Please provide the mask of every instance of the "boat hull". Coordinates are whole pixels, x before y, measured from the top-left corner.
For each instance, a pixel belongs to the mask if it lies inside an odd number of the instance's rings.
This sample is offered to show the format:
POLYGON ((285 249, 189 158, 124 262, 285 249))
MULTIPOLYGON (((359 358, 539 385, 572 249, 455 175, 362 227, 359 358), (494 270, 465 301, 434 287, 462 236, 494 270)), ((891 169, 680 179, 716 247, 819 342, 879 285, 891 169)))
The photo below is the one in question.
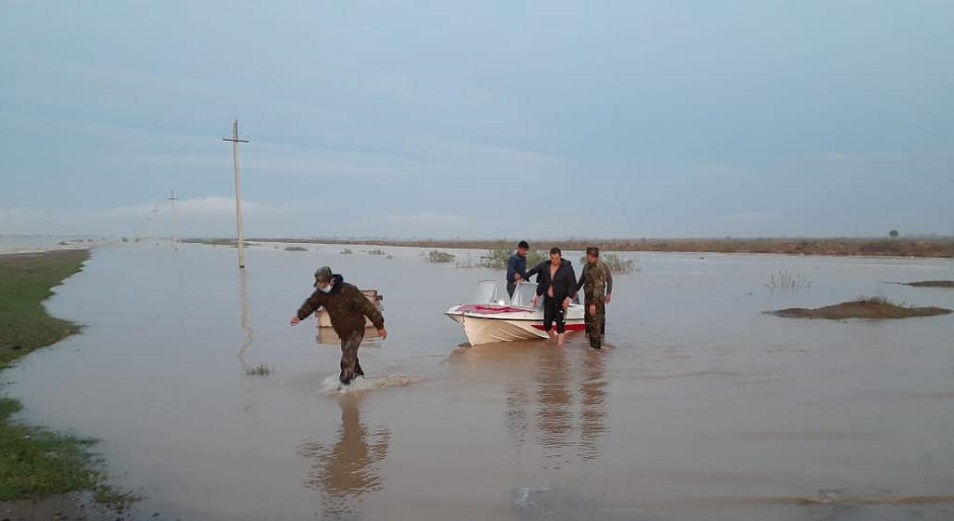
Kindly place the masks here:
MULTIPOLYGON (((471 345, 549 338, 543 327, 543 311, 489 304, 491 305, 469 305, 455 306, 444 312, 448 317, 462 325, 468 341, 471 345)), ((576 332, 585 330, 582 305, 571 305, 567 312, 566 332, 576 332)))

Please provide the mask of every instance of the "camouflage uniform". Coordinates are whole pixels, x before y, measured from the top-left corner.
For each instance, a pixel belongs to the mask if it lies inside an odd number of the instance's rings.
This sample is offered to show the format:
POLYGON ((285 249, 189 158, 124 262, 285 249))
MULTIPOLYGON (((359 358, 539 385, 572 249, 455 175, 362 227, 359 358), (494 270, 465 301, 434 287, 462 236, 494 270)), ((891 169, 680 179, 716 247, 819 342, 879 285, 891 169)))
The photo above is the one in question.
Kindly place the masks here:
POLYGON ((339 378, 342 383, 349 384, 355 376, 364 376, 357 354, 358 349, 364 337, 366 316, 377 330, 384 329, 384 319, 379 310, 354 285, 344 282, 342 275, 334 274, 331 278, 335 281, 330 293, 324 293, 316 290, 302 305, 297 312, 297 318, 304 320, 321 306, 327 311, 334 330, 341 339, 342 358, 340 363, 341 371, 339 378))
POLYGON ((342 338, 341 345, 342 354, 340 364, 341 374, 340 372, 339 380, 344 383, 348 383, 355 377, 360 376, 364 376, 357 353, 364 336, 364 330, 351 332, 347 337, 342 338))
POLYGON ((583 288, 584 298, 586 331, 590 339, 591 346, 597 349, 601 348, 602 339, 605 334, 605 296, 612 294, 612 276, 608 267, 602 261, 598 260, 594 263, 587 263, 584 267, 578 286, 583 288), (589 309, 592 304, 595 308, 595 313, 591 314, 589 309))

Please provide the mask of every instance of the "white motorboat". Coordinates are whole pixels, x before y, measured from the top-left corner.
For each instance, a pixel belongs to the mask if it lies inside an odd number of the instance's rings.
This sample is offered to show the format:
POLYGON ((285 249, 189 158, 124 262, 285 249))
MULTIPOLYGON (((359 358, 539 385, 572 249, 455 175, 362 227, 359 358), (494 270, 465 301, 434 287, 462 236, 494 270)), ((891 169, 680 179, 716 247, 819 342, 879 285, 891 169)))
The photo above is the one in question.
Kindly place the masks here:
MULTIPOLYGON (((486 280, 478 283, 477 291, 472 302, 451 307, 444 313, 451 319, 461 324, 470 345, 476 345, 488 343, 536 339, 545 339, 549 336, 543 329, 543 321, 542 298, 534 308, 532 302, 536 292, 537 284, 528 282, 519 283, 509 303, 498 298, 497 281, 486 280)), ((584 307, 577 303, 572 303, 566 313, 566 330, 568 332, 584 331, 584 307)))

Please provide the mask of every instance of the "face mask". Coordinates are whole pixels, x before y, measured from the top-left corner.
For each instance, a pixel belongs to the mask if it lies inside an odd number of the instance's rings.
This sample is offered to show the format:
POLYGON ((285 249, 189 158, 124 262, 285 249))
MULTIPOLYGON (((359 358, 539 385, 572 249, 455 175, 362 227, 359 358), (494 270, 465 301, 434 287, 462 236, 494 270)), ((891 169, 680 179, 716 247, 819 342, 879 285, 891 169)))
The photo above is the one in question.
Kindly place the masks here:
POLYGON ((332 289, 332 285, 328 284, 330 285, 324 286, 319 286, 318 289, 324 293, 328 294, 329 293, 330 293, 332 289))

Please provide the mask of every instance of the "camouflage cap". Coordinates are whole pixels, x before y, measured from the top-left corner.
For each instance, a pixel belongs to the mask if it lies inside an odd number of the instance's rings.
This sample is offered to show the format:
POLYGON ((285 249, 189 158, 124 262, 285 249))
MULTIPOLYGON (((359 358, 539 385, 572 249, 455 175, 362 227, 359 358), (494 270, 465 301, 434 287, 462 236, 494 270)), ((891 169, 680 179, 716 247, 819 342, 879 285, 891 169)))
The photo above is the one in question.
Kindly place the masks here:
POLYGON ((316 287, 318 283, 325 283, 331 281, 332 277, 332 272, 331 268, 327 266, 323 266, 317 270, 314 274, 316 281, 316 287))
POLYGON ((597 257, 599 256, 599 248, 597 247, 587 247, 586 249, 586 253, 587 255, 591 255, 597 257))

